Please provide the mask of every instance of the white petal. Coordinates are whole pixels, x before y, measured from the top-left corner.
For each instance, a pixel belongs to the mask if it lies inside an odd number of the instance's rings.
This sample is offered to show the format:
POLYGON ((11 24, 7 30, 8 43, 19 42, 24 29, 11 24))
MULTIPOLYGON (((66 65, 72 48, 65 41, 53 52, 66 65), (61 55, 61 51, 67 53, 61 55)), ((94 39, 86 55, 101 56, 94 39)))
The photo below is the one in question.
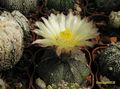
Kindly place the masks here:
POLYGON ((92 24, 86 21, 88 20, 84 19, 82 21, 81 19, 80 25, 79 23, 78 27, 75 32, 76 36, 79 32, 79 35, 85 36, 90 34, 94 34, 93 33, 92 29, 94 29, 92 24))
POLYGON ((59 26, 58 21, 57 23, 56 18, 54 14, 50 14, 52 15, 48 18, 51 25, 56 35, 60 32, 59 28, 60 30, 59 26))
POLYGON ((82 28, 81 30, 81 25, 82 25, 84 21, 79 18, 75 19, 74 18, 73 25, 71 25, 72 32, 75 34, 77 34, 83 30, 82 28))
POLYGON ((65 30, 65 15, 63 15, 62 12, 58 18, 58 21, 60 29, 61 32, 65 30))
POLYGON ((47 19, 42 17, 42 19, 44 22, 47 28, 50 30, 52 35, 56 35, 54 31, 54 30, 51 25, 47 19))
POLYGON ((37 34, 38 35, 42 35, 40 33, 40 29, 36 29, 31 32, 33 32, 37 34))
POLYGON ((43 31, 38 29, 36 29, 32 31, 39 35, 45 38, 50 38, 50 36, 43 31))
POLYGON ((39 39, 35 41, 31 44, 38 44, 42 47, 52 46, 53 45, 51 41, 47 39, 39 39))
POLYGON ((66 28, 70 28, 71 25, 74 26, 72 25, 74 17, 71 11, 68 16, 66 18, 66 28))
POLYGON ((93 44, 93 43, 89 41, 81 41, 81 43, 77 46, 91 46, 92 48, 93 44))
POLYGON ((42 22, 38 21, 34 24, 39 28, 41 27, 41 23, 42 22))
POLYGON ((38 21, 35 23, 36 25, 37 26, 41 29, 39 30, 43 30, 46 34, 51 34, 51 32, 42 22, 38 22, 38 21))

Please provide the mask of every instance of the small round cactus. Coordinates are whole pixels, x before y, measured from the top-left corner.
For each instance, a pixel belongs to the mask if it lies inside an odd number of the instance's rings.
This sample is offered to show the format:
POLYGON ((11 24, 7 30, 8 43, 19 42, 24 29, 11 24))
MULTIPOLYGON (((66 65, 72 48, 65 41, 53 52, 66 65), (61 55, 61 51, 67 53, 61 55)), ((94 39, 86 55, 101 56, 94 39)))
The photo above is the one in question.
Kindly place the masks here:
POLYGON ((120 84, 119 81, 120 83, 120 77, 119 79, 120 71, 120 42, 119 42, 115 44, 112 44, 105 49, 104 48, 103 52, 100 53, 102 54, 99 54, 96 60, 97 60, 99 66, 99 70, 102 75, 108 77, 110 80, 115 81, 116 81, 116 84, 120 84))
POLYGON ((116 12, 112 11, 109 16, 110 22, 113 26, 118 28, 119 26, 120 28, 120 11, 116 12))

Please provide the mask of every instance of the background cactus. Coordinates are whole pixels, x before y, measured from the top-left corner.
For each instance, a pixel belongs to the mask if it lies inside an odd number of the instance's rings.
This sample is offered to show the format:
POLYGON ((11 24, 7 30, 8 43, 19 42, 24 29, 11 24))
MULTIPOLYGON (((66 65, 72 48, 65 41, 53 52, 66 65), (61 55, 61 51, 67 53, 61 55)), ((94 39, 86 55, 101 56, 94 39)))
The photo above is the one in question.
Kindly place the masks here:
POLYGON ((0 0, 0 6, 6 9, 11 11, 16 10, 18 10, 22 13, 27 14, 31 11, 35 11, 35 10, 37 6, 37 0, 0 0))
POLYGON ((116 84, 120 84, 119 81, 120 83, 120 77, 119 79, 120 71, 120 43, 115 43, 117 44, 112 44, 105 49, 104 48, 103 52, 100 53, 102 54, 99 54, 96 60, 97 60, 99 66, 99 70, 102 75, 108 77, 110 80, 115 81, 116 81, 116 84))
POLYGON ((71 9, 69 8, 73 8, 75 0, 56 0, 58 1, 54 0, 48 0, 47 3, 47 5, 46 5, 49 9, 53 9, 61 11, 71 9), (53 5, 53 3, 54 3, 54 4, 53 5))
POLYGON ((6 69, 10 68, 19 61, 22 55, 24 47, 25 47, 24 44, 24 39, 25 35, 24 35, 23 31, 26 31, 24 30, 28 31, 29 36, 30 35, 28 30, 24 29, 26 28, 23 29, 21 25, 18 22, 18 21, 15 16, 19 15, 22 16, 19 20, 19 22, 20 22, 25 25, 26 25, 26 22, 21 19, 25 19, 25 18, 21 13, 17 11, 12 12, 14 13, 5 12, 0 15, 0 70, 6 69), (22 18, 23 16, 24 18, 22 18), (15 13, 16 12, 16 15, 15 13))
POLYGON ((81 8, 81 4, 80 0, 56 0, 58 1, 54 0, 47 0, 46 2, 42 0, 38 0, 40 4, 41 2, 44 3, 45 3, 45 5, 43 9, 46 13, 47 12, 49 11, 53 13, 65 12, 65 13, 70 11, 71 10, 72 10, 74 14, 80 15, 82 10, 81 8))
POLYGON ((120 11, 116 12, 112 11, 109 16, 110 22, 113 26, 118 28, 119 26, 120 28, 120 11))

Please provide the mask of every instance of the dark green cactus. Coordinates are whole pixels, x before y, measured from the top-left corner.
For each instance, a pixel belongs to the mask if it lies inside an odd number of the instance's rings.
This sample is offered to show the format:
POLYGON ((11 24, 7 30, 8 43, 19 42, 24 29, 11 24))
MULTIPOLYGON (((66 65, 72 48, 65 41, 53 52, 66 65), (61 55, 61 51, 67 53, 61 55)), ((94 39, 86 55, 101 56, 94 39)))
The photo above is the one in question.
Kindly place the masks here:
POLYGON ((71 9, 69 8, 73 8, 74 4, 75 1, 73 0, 48 0, 47 5, 48 9, 53 9, 61 11, 71 9))
POLYGON ((58 58, 57 55, 56 57, 54 53, 51 52, 53 51, 50 51, 45 54, 49 54, 49 56, 47 55, 44 56, 44 58, 42 58, 43 61, 39 63, 38 64, 36 67, 36 71, 38 76, 45 81, 46 84, 58 83, 62 80, 64 80, 69 83, 73 83, 75 82, 80 84, 84 82, 85 81, 87 76, 91 73, 89 67, 85 64, 87 64, 86 59, 84 53, 80 53, 82 52, 76 54, 68 55, 67 54, 62 56, 60 57, 62 58, 58 58))
POLYGON ((108 77, 110 80, 115 81, 116 81, 116 84, 120 84, 120 77, 119 79, 120 73, 120 43, 115 43, 117 44, 112 44, 105 49, 104 48, 103 52, 100 53, 102 54, 99 54, 96 60, 97 60, 99 66, 99 70, 102 75, 108 77))
POLYGON ((101 9, 103 11, 108 11, 119 10, 120 8, 120 0, 95 0, 97 7, 101 9))

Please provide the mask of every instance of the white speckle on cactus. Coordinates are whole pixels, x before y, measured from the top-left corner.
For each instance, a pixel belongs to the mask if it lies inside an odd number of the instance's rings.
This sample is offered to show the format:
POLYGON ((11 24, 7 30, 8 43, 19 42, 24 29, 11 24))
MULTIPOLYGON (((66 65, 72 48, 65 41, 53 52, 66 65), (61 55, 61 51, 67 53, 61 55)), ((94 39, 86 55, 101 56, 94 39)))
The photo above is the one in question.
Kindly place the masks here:
POLYGON ((112 52, 116 52, 116 48, 115 50, 113 47, 112 52))
POLYGON ((111 67, 109 67, 109 70, 113 70, 113 68, 111 67))

